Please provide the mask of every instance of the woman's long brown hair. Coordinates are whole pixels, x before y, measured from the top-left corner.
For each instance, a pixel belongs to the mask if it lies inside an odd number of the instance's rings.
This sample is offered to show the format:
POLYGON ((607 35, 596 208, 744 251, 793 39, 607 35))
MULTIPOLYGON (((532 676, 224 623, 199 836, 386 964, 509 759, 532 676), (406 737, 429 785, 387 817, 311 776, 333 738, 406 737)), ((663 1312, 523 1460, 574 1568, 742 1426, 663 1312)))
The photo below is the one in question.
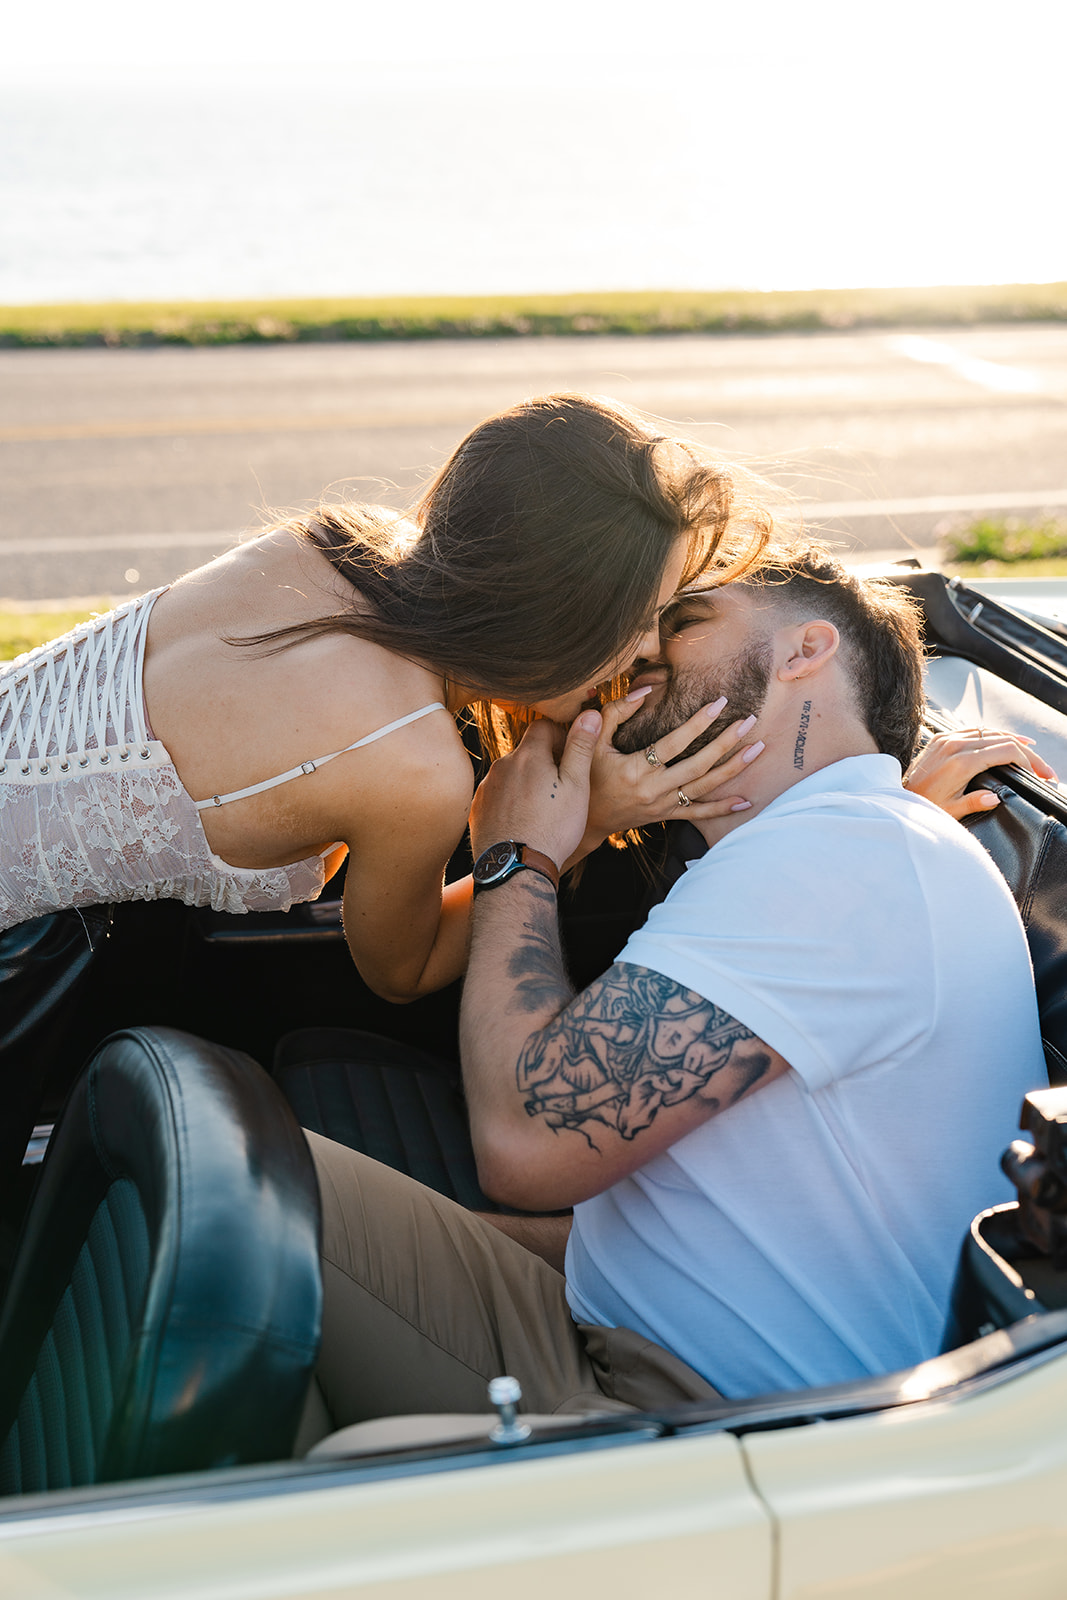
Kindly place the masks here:
POLYGON ((239 641, 278 650, 318 634, 340 631, 370 640, 476 691, 482 700, 472 711, 490 755, 511 745, 511 723, 489 700, 526 704, 567 693, 602 676, 608 664, 618 663, 648 626, 668 560, 680 537, 689 541, 683 583, 691 582, 719 551, 739 573, 759 552, 771 531, 771 516, 739 504, 736 470, 703 454, 697 447, 670 439, 625 407, 587 395, 564 393, 525 401, 475 427, 423 493, 408 520, 375 506, 328 505, 282 524, 317 545, 356 591, 351 609, 239 641))

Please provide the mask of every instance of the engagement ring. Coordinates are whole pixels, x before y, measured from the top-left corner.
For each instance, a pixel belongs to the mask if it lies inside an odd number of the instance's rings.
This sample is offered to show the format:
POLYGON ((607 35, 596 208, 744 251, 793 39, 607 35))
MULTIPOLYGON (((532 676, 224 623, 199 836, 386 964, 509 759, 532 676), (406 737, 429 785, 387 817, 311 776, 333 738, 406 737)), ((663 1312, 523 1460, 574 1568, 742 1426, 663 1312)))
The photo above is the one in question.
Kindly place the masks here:
POLYGON ((649 765, 654 767, 662 765, 661 761, 656 752, 654 745, 650 745, 645 752, 645 758, 649 765))

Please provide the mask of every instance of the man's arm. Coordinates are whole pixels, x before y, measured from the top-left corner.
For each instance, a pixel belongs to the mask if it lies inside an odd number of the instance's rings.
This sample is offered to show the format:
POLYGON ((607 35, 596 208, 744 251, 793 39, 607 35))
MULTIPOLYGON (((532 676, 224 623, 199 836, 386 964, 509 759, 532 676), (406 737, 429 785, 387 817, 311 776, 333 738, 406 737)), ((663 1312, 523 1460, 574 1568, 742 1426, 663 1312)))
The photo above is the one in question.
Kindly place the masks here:
POLYGON ((479 1211, 474 1214, 540 1258, 560 1274, 564 1274, 566 1250, 572 1223, 572 1215, 519 1215, 508 1213, 479 1211))
MULTIPOLYGON (((473 941, 461 1015, 461 1050, 475 1152, 483 1189, 499 1202, 530 1210, 555 1210, 600 1192, 742 1097, 788 1071, 785 1059, 722 1009, 662 974, 620 962, 577 997, 565 973, 559 940, 556 896, 548 882, 533 872, 523 871, 477 897, 473 941)), ((474 820, 476 847, 512 836, 565 860, 570 832, 583 826, 576 763, 554 763, 546 734, 537 734, 517 760, 496 763, 474 820)))

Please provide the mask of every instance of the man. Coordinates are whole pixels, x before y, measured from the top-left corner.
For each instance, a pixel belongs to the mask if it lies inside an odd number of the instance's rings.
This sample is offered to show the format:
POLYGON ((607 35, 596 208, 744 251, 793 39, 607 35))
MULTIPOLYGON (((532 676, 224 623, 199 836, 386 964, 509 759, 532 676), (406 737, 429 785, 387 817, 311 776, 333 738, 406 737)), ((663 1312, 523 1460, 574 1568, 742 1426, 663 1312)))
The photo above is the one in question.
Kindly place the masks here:
POLYGON ((681 596, 672 609, 660 659, 636 680, 648 695, 617 736, 654 764, 677 754, 664 731, 719 694, 729 702, 706 736, 730 744, 737 717, 757 716, 760 759, 731 763, 730 798, 711 816, 703 793, 678 793, 709 845, 602 977, 577 997, 567 983, 558 941, 553 864, 567 860, 585 828, 589 767, 602 727, 598 712, 580 716, 556 765, 551 726, 538 724, 480 788, 471 824, 476 853, 486 851, 461 1023, 464 1076, 482 1188, 500 1202, 534 1212, 575 1206, 563 1280, 505 1237, 393 1175, 382 1184, 354 1154, 314 1140, 326 1208, 327 1329, 321 1379, 337 1422, 393 1410, 482 1409, 477 1390, 493 1370, 515 1371, 532 1410, 603 1409, 826 1383, 902 1367, 937 1352, 958 1245, 973 1214, 1000 1194, 996 1165, 1025 1093, 1045 1077, 1023 927, 1004 883, 979 845, 933 805, 901 788, 901 769, 914 747, 922 698, 918 624, 901 590, 857 581, 816 547, 769 551, 744 581, 681 596), (524 864, 498 846, 517 839, 533 852, 524 864), (402 1373, 385 1373, 381 1346, 399 1354, 402 1373), (400 1208, 402 1221, 383 1224, 381 1207, 400 1208))

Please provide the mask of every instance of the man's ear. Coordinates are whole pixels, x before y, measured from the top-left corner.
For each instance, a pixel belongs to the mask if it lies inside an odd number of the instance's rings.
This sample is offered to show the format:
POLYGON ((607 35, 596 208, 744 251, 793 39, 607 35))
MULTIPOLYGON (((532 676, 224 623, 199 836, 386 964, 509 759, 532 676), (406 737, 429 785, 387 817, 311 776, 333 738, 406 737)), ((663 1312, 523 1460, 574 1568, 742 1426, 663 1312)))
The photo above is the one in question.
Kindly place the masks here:
POLYGON ((803 680, 824 669, 836 655, 840 644, 839 630, 828 621, 815 620, 788 629, 783 633, 778 676, 782 682, 803 680))

